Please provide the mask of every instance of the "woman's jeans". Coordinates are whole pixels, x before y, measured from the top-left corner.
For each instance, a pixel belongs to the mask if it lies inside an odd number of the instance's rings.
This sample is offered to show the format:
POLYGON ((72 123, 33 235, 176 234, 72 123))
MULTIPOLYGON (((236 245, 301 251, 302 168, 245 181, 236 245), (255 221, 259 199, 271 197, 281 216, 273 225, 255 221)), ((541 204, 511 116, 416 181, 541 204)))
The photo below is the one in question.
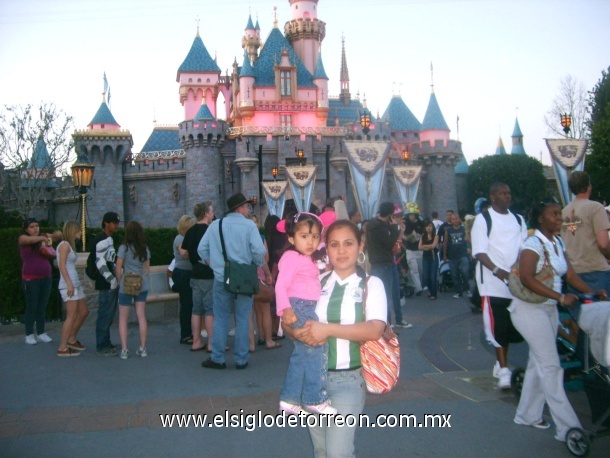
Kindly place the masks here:
MULTIPOLYGON (((290 358, 288 370, 280 398, 283 401, 296 405, 312 406, 321 404, 329 399, 326 388, 328 357, 328 344, 317 346, 310 346, 294 339, 294 349, 290 358)), ((307 300, 291 297, 290 302, 293 310, 297 317, 297 322, 292 325, 293 328, 302 328, 308 320, 318 321, 318 317, 315 312, 316 301, 307 300)))
MULTIPOLYGON (((365 403, 366 387, 361 369, 343 371, 328 371, 327 390, 333 407, 338 410, 338 415, 346 416, 353 415, 358 423, 358 417, 363 411, 365 403)), ((310 427, 309 430, 314 449, 315 458, 336 457, 354 457, 354 442, 356 427, 336 426, 329 417, 329 426, 310 427)), ((354 423, 351 417, 349 425, 354 423)))
POLYGON ((45 315, 51 291, 52 280, 50 276, 49 278, 30 280, 22 280, 22 284, 24 292, 26 305, 25 312, 25 327, 26 335, 31 335, 34 331, 34 322, 36 322, 37 335, 45 333, 45 315))
POLYGON ((175 268, 172 274, 172 278, 175 288, 179 294, 180 308, 180 314, 179 312, 181 333, 180 336, 181 340, 192 336, 191 323, 191 317, 193 306, 193 292, 190 285, 191 271, 175 268))
POLYGON ((423 286, 427 286, 429 290, 431 296, 436 297, 437 295, 437 285, 438 263, 438 257, 434 255, 428 259, 424 256, 422 261, 423 265, 423 286))

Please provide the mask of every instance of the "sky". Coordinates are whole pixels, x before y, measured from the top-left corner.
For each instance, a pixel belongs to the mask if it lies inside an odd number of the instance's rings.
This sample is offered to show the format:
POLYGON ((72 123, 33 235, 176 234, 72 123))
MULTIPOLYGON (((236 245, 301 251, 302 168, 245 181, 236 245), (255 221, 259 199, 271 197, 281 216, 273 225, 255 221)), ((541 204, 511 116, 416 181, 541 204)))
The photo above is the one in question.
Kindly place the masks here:
MULTIPOLYGON (((553 137, 543 119, 559 92, 560 80, 570 74, 590 91, 610 65, 610 0, 319 0, 317 17, 326 23, 326 37, 322 43, 322 54, 329 81, 329 94, 338 96, 342 35, 345 41, 352 96, 366 97, 369 110, 382 116, 394 94, 399 94, 416 117, 422 123, 433 83, 436 97, 454 139, 460 139, 467 162, 495 152, 500 135, 508 152, 516 116, 518 117, 527 154, 550 164, 544 138, 553 137), (459 115, 459 137, 456 121, 459 115)), ((75 119, 75 129, 86 129, 102 102, 104 71, 110 86, 112 113, 121 127, 132 132, 135 153, 140 151, 155 125, 175 125, 184 120, 184 110, 179 101, 176 71, 188 53, 197 32, 197 17, 203 42, 222 70, 230 69, 235 58, 241 66, 244 57, 241 42, 249 13, 259 20, 263 42, 272 30, 275 5, 280 31, 290 18, 289 0, 104 0, 0 0, 0 105, 21 105, 51 102, 75 119)))

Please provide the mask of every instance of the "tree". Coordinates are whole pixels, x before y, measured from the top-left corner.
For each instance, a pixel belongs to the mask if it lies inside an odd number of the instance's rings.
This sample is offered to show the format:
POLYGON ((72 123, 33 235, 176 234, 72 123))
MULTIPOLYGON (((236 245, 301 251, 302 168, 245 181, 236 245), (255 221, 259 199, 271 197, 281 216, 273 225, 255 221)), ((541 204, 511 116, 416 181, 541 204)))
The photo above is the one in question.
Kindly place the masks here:
POLYGON ((543 173, 542 163, 532 157, 521 155, 508 155, 504 154, 486 156, 475 160, 469 167, 468 180, 472 204, 479 197, 489 198, 490 185, 495 182, 501 182, 508 185, 512 194, 512 209, 523 214, 535 202, 543 198, 546 193, 546 180, 543 173))
POLYGON ((62 169, 70 159, 70 152, 74 146, 71 134, 73 130, 73 118, 57 108, 52 104, 41 102, 38 108, 34 108, 30 105, 24 106, 4 106, 0 114, 0 159, 4 167, 4 187, 5 207, 16 210, 25 217, 34 215, 36 207, 46 202, 50 196, 49 191, 56 187, 56 173, 62 169), (36 158, 32 159, 36 150, 36 158))
POLYGON ((587 138, 587 123, 589 118, 588 105, 588 94, 583 83, 570 75, 568 75, 560 80, 559 92, 553 101, 552 108, 548 111, 544 117, 545 122, 550 132, 557 136, 563 137, 565 134, 561 125, 561 114, 568 114, 572 116, 571 135, 573 138, 582 139, 587 138))
POLYGON ((601 78, 590 93, 589 102, 589 107, 591 115, 588 122, 588 126, 590 133, 589 153, 585 159, 585 170, 590 174, 593 185, 593 191, 592 198, 601 201, 610 202, 610 178, 609 174, 610 166, 610 66, 607 71, 603 70, 601 78))

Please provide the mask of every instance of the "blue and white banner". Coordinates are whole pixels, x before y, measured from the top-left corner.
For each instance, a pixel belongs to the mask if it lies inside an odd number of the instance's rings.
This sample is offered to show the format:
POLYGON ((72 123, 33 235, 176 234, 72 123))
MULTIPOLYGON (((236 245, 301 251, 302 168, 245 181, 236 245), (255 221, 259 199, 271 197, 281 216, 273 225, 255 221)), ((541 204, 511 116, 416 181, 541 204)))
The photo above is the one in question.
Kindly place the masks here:
POLYGON ((375 141, 344 141, 343 144, 347 153, 348 162, 355 194, 357 198, 358 207, 363 219, 368 220, 376 216, 384 178, 386 160, 390 150, 390 143, 375 141))
POLYGON ((551 157, 553 168, 562 202, 565 207, 568 204, 574 199, 569 187, 568 183, 571 172, 584 170, 585 155, 588 145, 588 140, 572 139, 568 138, 566 139, 545 139, 551 157))
POLYGON ((281 219, 283 218, 284 209, 286 200, 287 181, 274 181, 272 182, 263 182, 262 185, 266 197, 269 214, 277 216, 281 219))
POLYGON ((306 166, 296 166, 286 167, 286 175, 289 181, 295 204, 299 212, 308 212, 310 207, 312 193, 315 182, 316 170, 317 166, 311 165, 306 166))
POLYGON ((394 166, 393 170, 397 191, 398 189, 403 209, 408 202, 416 202, 420 181, 422 166, 394 166))

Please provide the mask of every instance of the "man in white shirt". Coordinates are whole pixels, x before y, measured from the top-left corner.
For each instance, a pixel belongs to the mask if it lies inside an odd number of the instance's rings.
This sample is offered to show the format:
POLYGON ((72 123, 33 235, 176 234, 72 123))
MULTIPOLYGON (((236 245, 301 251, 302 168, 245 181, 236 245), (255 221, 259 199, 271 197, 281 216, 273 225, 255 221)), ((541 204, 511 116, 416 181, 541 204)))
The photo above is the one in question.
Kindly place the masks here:
POLYGON ((523 341, 522 337, 513 326, 508 309, 513 298, 508 287, 509 271, 518 258, 520 247, 527 236, 527 228, 522 217, 510 211, 511 199, 510 189, 506 184, 497 182, 491 185, 490 190, 491 208, 477 216, 473 225, 471 236, 472 240, 472 254, 478 261, 475 272, 475 277, 481 298, 485 331, 487 339, 496 349, 497 360, 493 372, 494 377, 499 378, 498 386, 501 390, 510 388, 511 371, 507 366, 507 356, 509 344, 523 341))

